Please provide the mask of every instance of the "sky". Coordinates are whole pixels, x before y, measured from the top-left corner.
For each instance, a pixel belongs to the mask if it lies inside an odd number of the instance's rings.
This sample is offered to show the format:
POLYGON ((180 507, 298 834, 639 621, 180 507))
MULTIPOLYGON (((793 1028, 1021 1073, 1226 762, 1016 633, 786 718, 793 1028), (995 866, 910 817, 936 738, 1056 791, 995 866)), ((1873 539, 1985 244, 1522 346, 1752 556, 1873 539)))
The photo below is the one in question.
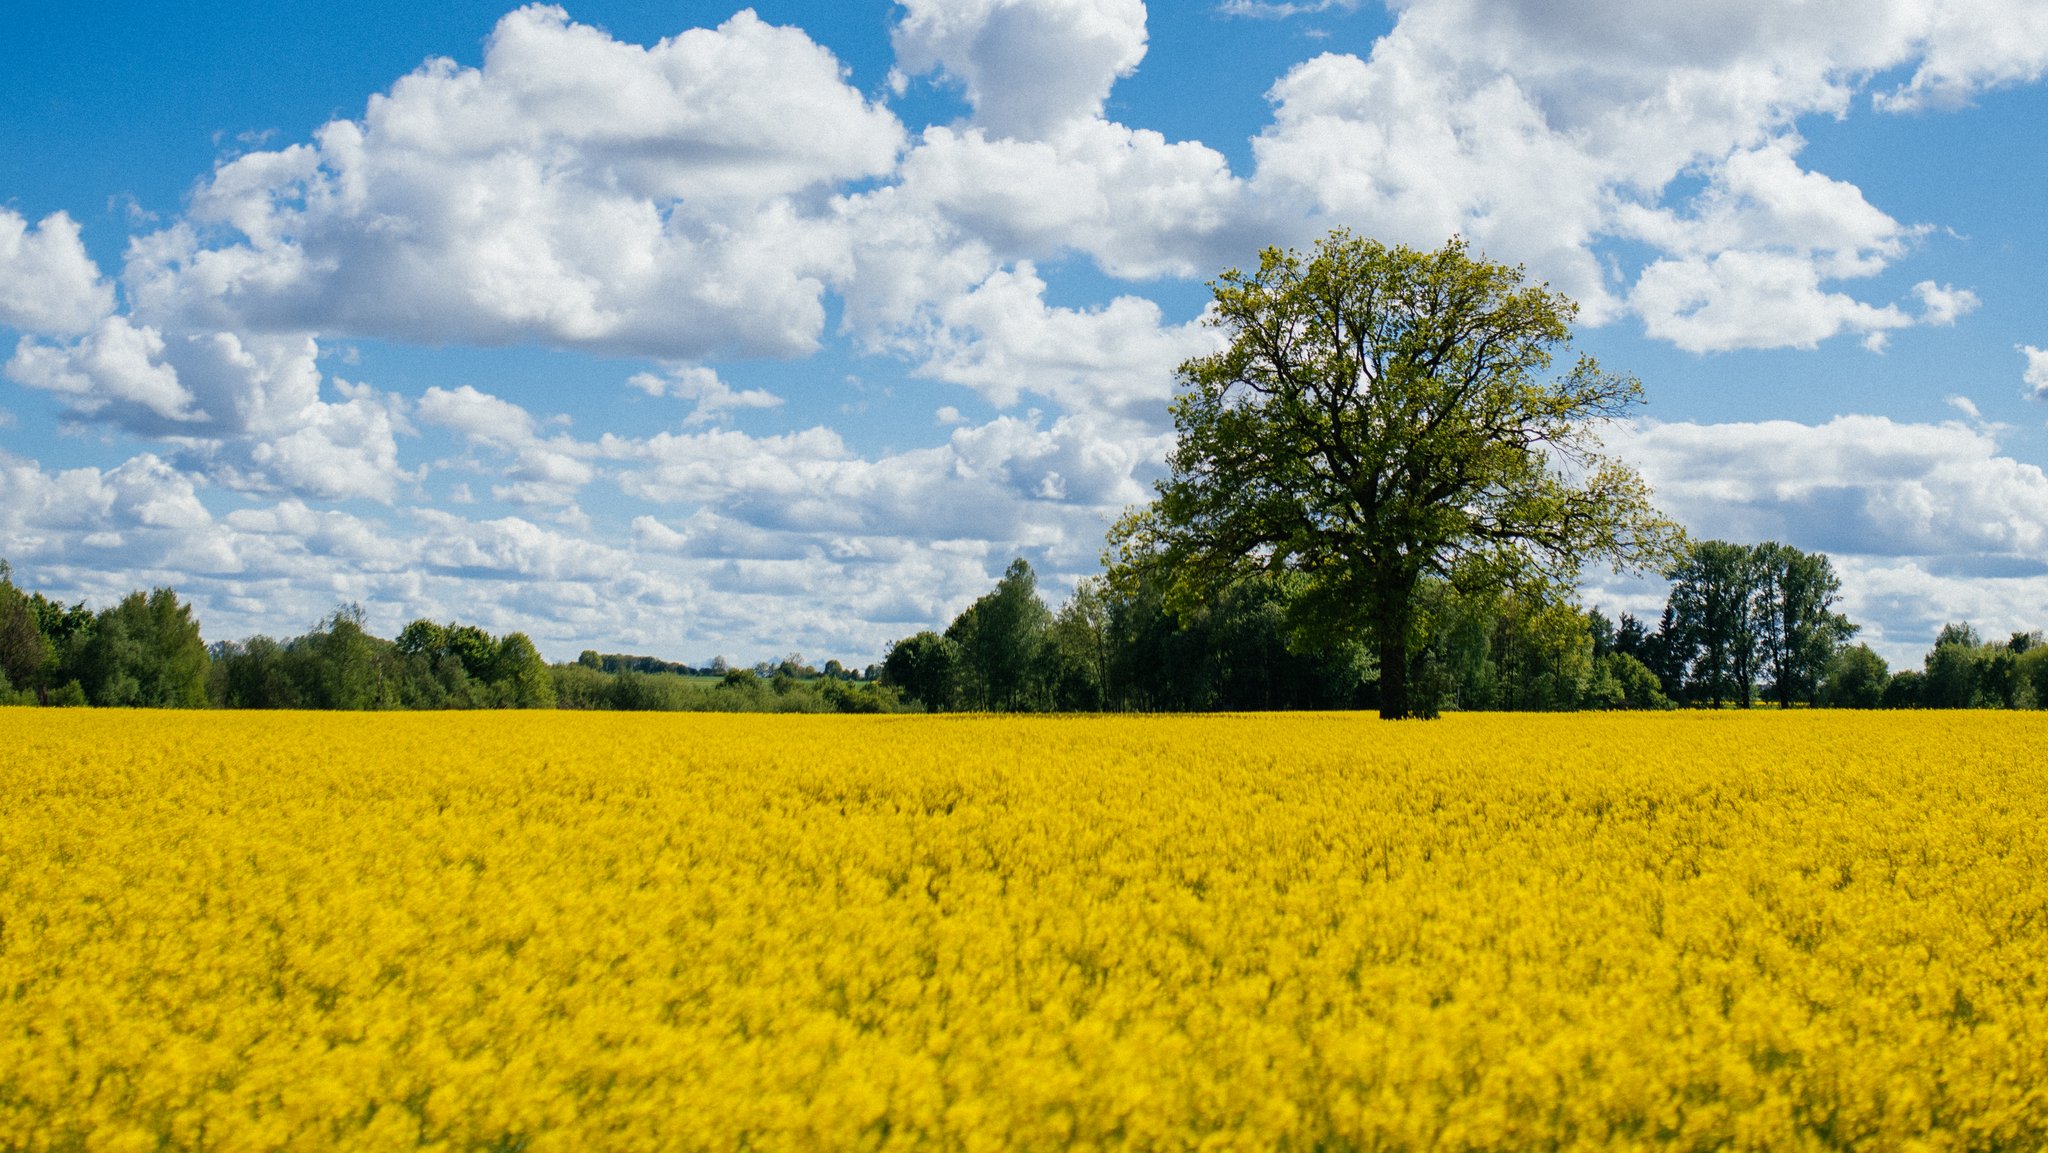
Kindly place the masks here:
MULTIPOLYGON (((168 585, 193 602, 208 640, 297 635, 349 602, 384 636, 419 616, 526 632, 556 660, 589 648, 686 660, 879 659, 891 640, 944 624, 1022 555, 1053 602, 1100 567, 1105 528, 1162 475, 1176 365, 1226 338, 1203 321, 1209 281, 1273 245, 1306 249, 1334 228, 1427 249, 1455 235, 1578 301, 1577 348, 1643 380, 1648 403, 1604 435, 1694 536, 1825 550, 1843 579, 1842 607, 1893 665, 1916 663, 1943 622, 1968 620, 1989 636, 2048 626, 2048 7, 2035 0, 1729 0, 1709 6, 1597 1, 946 0, 530 5, 361 1, 347 5, 0 3, 0 548, 22 585, 101 606, 133 589, 168 585)), ((1590 569, 1586 603, 1655 618, 1662 582, 1590 569)))

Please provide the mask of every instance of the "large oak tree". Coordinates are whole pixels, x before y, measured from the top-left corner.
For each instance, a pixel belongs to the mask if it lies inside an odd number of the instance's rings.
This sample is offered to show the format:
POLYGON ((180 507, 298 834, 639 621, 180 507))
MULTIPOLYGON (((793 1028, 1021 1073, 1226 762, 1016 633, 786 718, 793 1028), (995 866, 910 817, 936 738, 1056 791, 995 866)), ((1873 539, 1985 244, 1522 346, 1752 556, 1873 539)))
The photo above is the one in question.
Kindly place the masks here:
POLYGON ((1144 571, 1169 585, 1178 604, 1194 606, 1255 571, 1292 571, 1307 578, 1295 608, 1305 630, 1369 635, 1378 649, 1381 716, 1430 715, 1436 702, 1411 688, 1411 654, 1417 645, 1416 593, 1425 578, 1566 589, 1589 559, 1639 567, 1667 559, 1680 534, 1652 506, 1639 474, 1600 451, 1599 427, 1641 401, 1641 384, 1581 356, 1564 372, 1552 372, 1553 358, 1569 346, 1575 304, 1546 286, 1525 284, 1523 269, 1472 257, 1460 239, 1428 253, 1338 233, 1325 237, 1308 255, 1268 248, 1252 272, 1231 270, 1215 281, 1213 321, 1230 334, 1227 348, 1180 366, 1174 416, 1178 437, 1155 502, 1128 515, 1111 533, 1112 574, 1144 571))

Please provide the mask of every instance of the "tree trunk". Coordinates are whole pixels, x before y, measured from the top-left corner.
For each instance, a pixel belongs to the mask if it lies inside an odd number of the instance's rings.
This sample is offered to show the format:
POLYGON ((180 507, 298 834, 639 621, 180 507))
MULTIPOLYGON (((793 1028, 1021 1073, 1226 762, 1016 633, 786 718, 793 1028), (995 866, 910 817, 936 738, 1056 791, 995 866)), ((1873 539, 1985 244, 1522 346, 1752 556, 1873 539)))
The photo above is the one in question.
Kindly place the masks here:
POLYGON ((1376 566, 1369 594, 1374 601, 1373 622, 1379 657, 1379 717, 1391 720, 1435 717, 1434 700, 1420 702, 1424 707, 1419 709, 1410 675, 1410 654, 1408 640, 1419 575, 1400 562, 1376 566))
POLYGON ((1406 641, 1406 622, 1402 620, 1389 621, 1383 613, 1378 627, 1379 691, 1378 713, 1381 719, 1405 719, 1413 717, 1408 679, 1408 647, 1406 641))

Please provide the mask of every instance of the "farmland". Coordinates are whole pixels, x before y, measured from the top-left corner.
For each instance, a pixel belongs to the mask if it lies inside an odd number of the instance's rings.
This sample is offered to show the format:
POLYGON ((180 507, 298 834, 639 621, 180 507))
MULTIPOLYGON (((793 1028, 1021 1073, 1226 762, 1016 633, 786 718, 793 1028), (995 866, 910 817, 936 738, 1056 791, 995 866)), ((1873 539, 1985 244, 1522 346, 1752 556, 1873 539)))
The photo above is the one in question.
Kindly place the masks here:
POLYGON ((207 1148, 1335 1148, 2024 1149, 2048 1137, 2048 718, 2032 713, 1787 713, 1453 717, 1428 725, 1332 714, 1060 718, 519 714, 157 713, 0 709, 0 1144, 6 1150, 207 1148))

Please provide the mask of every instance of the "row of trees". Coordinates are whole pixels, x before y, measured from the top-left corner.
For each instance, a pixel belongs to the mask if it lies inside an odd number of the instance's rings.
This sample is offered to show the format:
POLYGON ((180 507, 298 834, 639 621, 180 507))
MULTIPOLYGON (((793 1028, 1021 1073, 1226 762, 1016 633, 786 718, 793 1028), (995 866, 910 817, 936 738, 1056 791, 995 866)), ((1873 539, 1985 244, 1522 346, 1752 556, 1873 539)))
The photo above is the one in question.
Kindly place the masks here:
POLYGON ((834 660, 814 669, 798 654, 751 669, 693 668, 653 658, 586 651, 576 663, 550 665, 521 631, 496 636, 475 625, 414 620, 392 640, 370 634, 360 606, 343 605, 305 634, 280 641, 264 635, 206 645, 191 606, 168 588, 134 593, 101 612, 16 587, 7 563, 0 559, 0 704, 346 710, 523 708, 874 713, 904 708, 897 692, 875 682, 879 669, 857 675, 834 660))
POLYGON ((1658 626, 1653 633, 1628 614, 1615 623, 1595 612, 1592 621, 1596 654, 1619 653, 1637 660, 1656 677, 1661 690, 1678 703, 1718 707, 1730 703, 1746 707, 1763 698, 1784 706, 1817 702, 1838 653, 1859 628, 1836 610, 1841 584, 1828 558, 1773 541, 1751 546, 1722 541, 1703 541, 1690 544, 1665 574, 1672 584, 1658 626))
POLYGON ((422 619, 409 623, 393 641, 368 633, 360 606, 340 607, 308 633, 282 642, 260 635, 241 642, 220 642, 210 649, 209 699, 219 707, 342 709, 547 708, 557 704, 552 671, 526 634, 513 632, 499 638, 474 625, 442 624, 422 619))
POLYGON ((1286 591, 1277 580, 1249 580, 1198 611, 1179 615, 1168 612, 1157 589, 1141 585, 1132 591, 1089 580, 1055 613, 1040 598, 1032 568, 1021 559, 1014 561, 994 589, 964 610, 943 632, 924 631, 891 645, 881 669, 882 681, 925 709, 1024 711, 1171 710, 1357 707, 1369 678, 1371 661, 1359 644, 1316 645, 1291 635, 1284 609, 1286 591))
POLYGON ((1990 708, 2019 709, 2048 708, 2048 647, 2040 631, 2014 632, 2003 643, 1985 639, 1968 623, 1944 625, 1920 669, 1889 670, 1884 659, 1864 645, 1849 647, 1836 654, 1820 696, 1820 703, 1836 707, 1869 708, 1990 708))
POLYGON ((135 593, 96 613, 81 602, 70 606, 15 586, 8 562, 0 559, 0 702, 155 707, 198 707, 207 704, 208 654, 190 607, 167 588, 135 593))
MULTIPOLYGON (((1987 642, 1968 624, 1945 626, 1921 668, 1893 672, 1869 646, 1847 644, 1858 628, 1836 609, 1841 584, 1828 557, 1772 542, 1753 546, 1709 540, 1692 544, 1665 574, 1672 584, 1655 630, 1628 613, 1615 620, 1565 601, 1524 597, 1494 587, 1462 592, 1446 580, 1418 587, 1408 693, 1417 708, 1526 711, 1748 707, 1761 703, 1849 708, 2048 708, 2048 645, 2036 631, 1987 642)), ((932 710, 1061 711, 1174 711, 1369 708, 1379 703, 1380 673, 1367 646, 1299 630, 1289 609, 1305 583, 1266 573, 1247 578, 1185 615, 1170 611, 1158 588, 1089 580, 1055 611, 1038 595, 1034 571, 1020 558, 996 585, 941 631, 924 631, 891 645, 880 679, 911 703, 932 710)))
MULTIPOLYGON (((1378 706, 1383 685, 1373 651, 1360 640, 1302 627, 1294 602, 1309 591, 1308 581, 1282 573, 1253 574, 1225 588, 1215 599, 1179 611, 1169 606, 1166 591, 1150 581, 1085 581, 1056 612, 1039 597, 1032 568, 1020 558, 993 588, 942 631, 924 631, 892 645, 882 667, 882 680, 929 710, 1174 711, 1363 708, 1378 706)), ((1559 709, 1667 706, 1655 679, 1633 655, 1595 650, 1594 616, 1561 601, 1538 601, 1495 589, 1461 593, 1448 582, 1431 581, 1418 588, 1416 658, 1407 689, 1412 703, 1428 709, 1559 709)))

